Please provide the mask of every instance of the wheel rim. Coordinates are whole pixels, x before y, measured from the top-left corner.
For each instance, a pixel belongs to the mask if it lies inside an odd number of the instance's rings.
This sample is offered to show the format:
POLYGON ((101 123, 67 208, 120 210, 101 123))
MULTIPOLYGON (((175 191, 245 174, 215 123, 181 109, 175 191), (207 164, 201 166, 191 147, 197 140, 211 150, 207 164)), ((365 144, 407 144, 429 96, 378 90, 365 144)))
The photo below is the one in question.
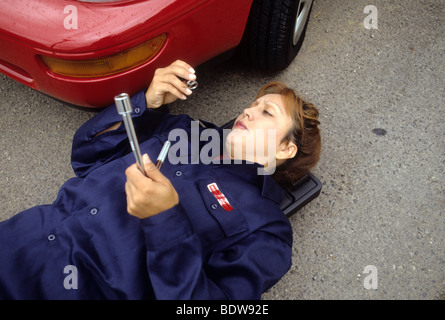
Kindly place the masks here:
POLYGON ((293 45, 295 46, 298 42, 301 36, 308 18, 310 10, 313 0, 301 0, 299 2, 296 19, 294 28, 293 41, 293 45))

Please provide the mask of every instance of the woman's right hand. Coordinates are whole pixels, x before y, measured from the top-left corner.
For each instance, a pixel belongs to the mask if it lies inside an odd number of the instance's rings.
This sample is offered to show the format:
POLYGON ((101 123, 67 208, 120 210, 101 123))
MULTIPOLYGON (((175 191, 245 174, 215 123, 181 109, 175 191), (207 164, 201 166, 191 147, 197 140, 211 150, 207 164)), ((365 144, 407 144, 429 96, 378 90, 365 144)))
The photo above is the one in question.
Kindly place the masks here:
POLYGON ((160 68, 156 70, 152 81, 145 95, 146 97, 147 107, 152 108, 157 108, 165 104, 172 103, 178 99, 185 100, 192 92, 187 86, 186 82, 181 81, 178 77, 187 80, 196 80, 195 70, 190 65, 183 61, 179 60, 164 68, 160 68))

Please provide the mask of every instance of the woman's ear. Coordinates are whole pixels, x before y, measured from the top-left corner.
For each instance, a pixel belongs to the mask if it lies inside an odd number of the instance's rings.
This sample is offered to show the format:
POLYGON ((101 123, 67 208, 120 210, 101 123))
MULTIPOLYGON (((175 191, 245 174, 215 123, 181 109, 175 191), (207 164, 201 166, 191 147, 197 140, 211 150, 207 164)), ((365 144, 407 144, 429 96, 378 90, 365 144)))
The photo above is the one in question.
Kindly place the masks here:
POLYGON ((296 156, 298 149, 298 148, 295 143, 291 142, 286 142, 281 144, 278 151, 276 155, 276 159, 279 160, 283 160, 290 159, 296 156))

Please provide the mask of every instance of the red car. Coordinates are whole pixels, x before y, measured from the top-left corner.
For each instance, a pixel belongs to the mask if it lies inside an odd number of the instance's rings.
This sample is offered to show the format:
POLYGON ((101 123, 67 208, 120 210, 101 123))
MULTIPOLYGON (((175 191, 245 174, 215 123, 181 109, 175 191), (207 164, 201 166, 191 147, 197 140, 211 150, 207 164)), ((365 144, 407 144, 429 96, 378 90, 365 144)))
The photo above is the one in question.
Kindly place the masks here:
POLYGON ((271 70, 283 69, 293 60, 301 44, 312 1, 278 0, 121 0, 2 0, 0 11, 0 72, 30 87, 56 98, 75 105, 95 108, 109 105, 116 94, 123 92, 132 94, 146 87, 156 68, 168 65, 177 58, 196 66, 234 48, 240 47, 250 62, 255 66, 271 70))

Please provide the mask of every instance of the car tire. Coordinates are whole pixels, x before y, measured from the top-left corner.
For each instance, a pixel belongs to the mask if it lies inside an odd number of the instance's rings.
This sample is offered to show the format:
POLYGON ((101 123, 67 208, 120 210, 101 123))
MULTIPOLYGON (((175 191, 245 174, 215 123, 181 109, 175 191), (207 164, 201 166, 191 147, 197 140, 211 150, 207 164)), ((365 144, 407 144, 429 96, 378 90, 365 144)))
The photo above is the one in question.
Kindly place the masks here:
POLYGON ((285 69, 294 59, 301 47, 305 34, 306 29, 313 0, 254 0, 251 9, 242 43, 242 48, 245 58, 255 67, 270 71, 279 71, 285 69))

